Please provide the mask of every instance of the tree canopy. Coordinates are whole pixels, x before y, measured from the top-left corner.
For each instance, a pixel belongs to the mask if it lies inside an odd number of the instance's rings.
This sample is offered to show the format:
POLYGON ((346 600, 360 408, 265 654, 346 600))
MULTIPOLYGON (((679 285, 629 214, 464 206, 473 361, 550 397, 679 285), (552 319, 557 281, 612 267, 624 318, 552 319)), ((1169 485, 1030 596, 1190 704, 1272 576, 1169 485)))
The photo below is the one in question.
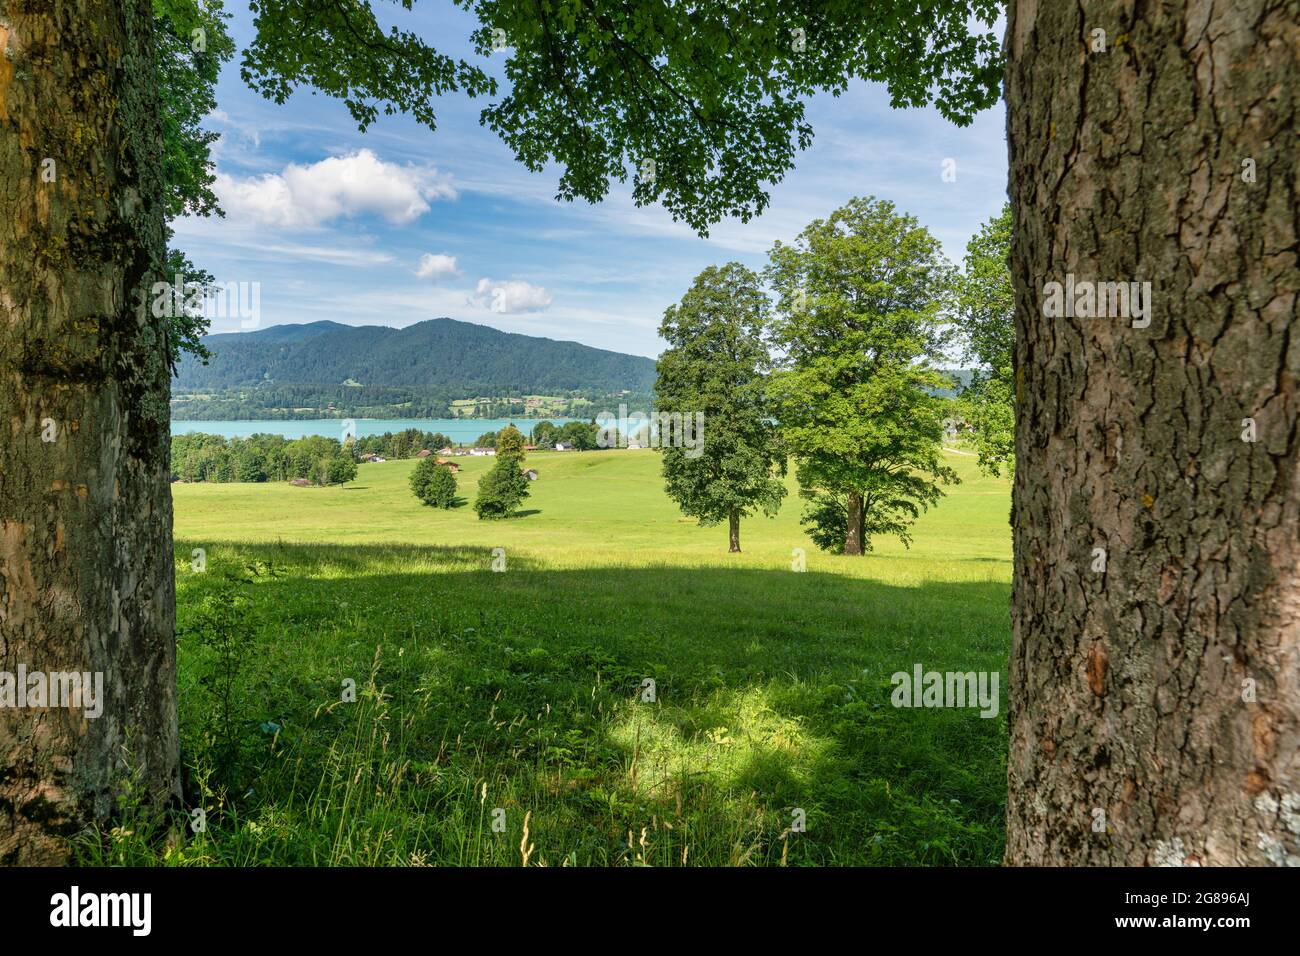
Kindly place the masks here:
MULTIPOLYGON (((730 3, 687 5, 658 0, 629 4, 616 0, 456 0, 479 21, 470 38, 478 61, 449 56, 407 26, 382 27, 370 0, 328 4, 301 0, 250 0, 256 34, 240 60, 241 76, 250 87, 280 104, 303 86, 340 99, 363 131, 383 115, 406 113, 431 130, 437 127, 436 98, 453 93, 492 99, 479 115, 530 171, 560 165, 557 199, 600 201, 613 183, 632 179, 636 204, 658 203, 700 232, 726 216, 747 220, 767 207, 767 187, 782 179, 814 137, 803 102, 818 91, 840 95, 854 78, 884 82, 895 107, 934 104, 943 116, 962 126, 1000 97, 1002 74, 1000 42, 992 29, 1003 7, 999 0, 949 0, 919 4, 900 0, 740 0, 730 3)), ((416 0, 399 0, 402 10, 412 11, 416 0)))

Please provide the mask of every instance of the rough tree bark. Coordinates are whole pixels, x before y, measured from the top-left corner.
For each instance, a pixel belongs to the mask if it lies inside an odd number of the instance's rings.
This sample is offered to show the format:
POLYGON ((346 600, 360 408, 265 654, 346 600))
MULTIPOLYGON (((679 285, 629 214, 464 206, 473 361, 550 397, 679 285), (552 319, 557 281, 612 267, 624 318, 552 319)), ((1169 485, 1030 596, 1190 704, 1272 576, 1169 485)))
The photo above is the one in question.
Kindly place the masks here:
POLYGON ((844 548, 844 555, 864 555, 863 540, 863 500, 861 494, 854 490, 850 490, 847 495, 846 512, 846 530, 844 548))
POLYGON ((740 542, 740 514, 738 510, 732 510, 729 514, 729 552, 737 553, 741 551, 740 542))
POLYGON ((1015 218, 1012 261, 1017 307, 1017 446, 1007 862, 1014 864, 1300 864, 1300 484, 1297 480, 1300 335, 1293 334, 1300 283, 1300 196, 1297 192, 1300 4, 1294 0, 1142 4, 1097 0, 1087 4, 1013 0, 1009 11, 1007 92, 1011 195, 1015 218), (1045 317, 1044 284, 1085 281, 1151 282, 1152 319, 1045 317))
POLYGON ((0 863, 39 864, 65 860, 69 834, 111 813, 114 795, 129 781, 143 799, 157 806, 179 792, 175 696, 174 593, 169 482, 166 321, 137 306, 162 260, 164 241, 160 161, 162 147, 152 53, 150 0, 0 1, 0 615, 0 672, 98 672, 103 674, 103 713, 94 720, 75 708, 0 708, 0 863))

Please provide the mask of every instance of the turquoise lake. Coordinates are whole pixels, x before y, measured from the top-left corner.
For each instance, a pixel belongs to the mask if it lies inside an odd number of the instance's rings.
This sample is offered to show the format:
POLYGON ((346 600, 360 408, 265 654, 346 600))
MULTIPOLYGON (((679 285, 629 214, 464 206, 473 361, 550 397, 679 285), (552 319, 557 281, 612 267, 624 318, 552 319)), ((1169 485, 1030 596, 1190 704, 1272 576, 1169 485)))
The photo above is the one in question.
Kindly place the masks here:
MULTIPOLYGON (((256 434, 274 434, 290 439, 312 436, 342 438, 345 419, 317 420, 201 421, 171 421, 172 434, 205 433, 219 435, 226 438, 247 437, 256 434)), ((415 428, 428 432, 440 432, 459 444, 472 442, 484 433, 497 431, 513 423, 526 436, 541 419, 521 419, 413 419, 395 420, 353 419, 356 437, 364 437, 415 428)), ((555 418, 547 420, 559 425, 573 419, 555 418)))

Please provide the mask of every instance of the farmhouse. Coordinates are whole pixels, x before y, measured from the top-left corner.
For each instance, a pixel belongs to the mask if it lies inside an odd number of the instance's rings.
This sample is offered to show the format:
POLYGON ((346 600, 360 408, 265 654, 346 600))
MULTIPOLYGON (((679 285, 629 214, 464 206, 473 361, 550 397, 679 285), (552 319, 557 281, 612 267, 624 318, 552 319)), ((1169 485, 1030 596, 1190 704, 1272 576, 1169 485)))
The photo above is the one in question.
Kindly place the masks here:
POLYGON ((437 458, 435 461, 436 465, 446 467, 455 474, 460 470, 460 464, 443 458, 437 458))
POLYGON ((474 447, 468 452, 472 456, 494 456, 496 452, 495 448, 483 447, 474 447))
POLYGON ((431 454, 430 450, 427 449, 423 449, 417 453, 416 458, 422 459, 430 456, 431 454))

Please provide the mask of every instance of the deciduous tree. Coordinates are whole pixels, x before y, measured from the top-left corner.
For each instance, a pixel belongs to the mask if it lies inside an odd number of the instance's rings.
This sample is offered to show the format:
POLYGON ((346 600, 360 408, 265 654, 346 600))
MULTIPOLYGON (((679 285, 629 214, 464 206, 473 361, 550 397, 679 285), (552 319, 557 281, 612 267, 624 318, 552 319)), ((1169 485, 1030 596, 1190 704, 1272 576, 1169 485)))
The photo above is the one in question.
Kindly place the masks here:
POLYGON ((455 503, 457 495, 457 480, 452 470, 444 465, 438 465, 435 459, 430 457, 418 461, 411 474, 409 481, 412 492, 423 503, 435 508, 450 509, 455 503))
POLYGON ((498 456, 493 467, 479 482, 477 495, 474 504, 474 509, 480 519, 498 519, 510 517, 528 495, 528 480, 521 470, 518 459, 511 455, 498 456))
POLYGON ((943 403, 930 392, 949 383, 929 362, 940 357, 945 339, 943 311, 950 299, 952 272, 933 236, 912 217, 896 213, 890 202, 858 198, 805 228, 793 245, 776 244, 766 271, 779 297, 772 337, 782 360, 769 385, 783 434, 798 462, 796 472, 809 507, 804 517, 818 546, 856 556, 870 549, 870 534, 889 533, 908 543, 907 529, 920 512, 943 495, 938 485, 957 480, 954 471, 943 464, 941 451, 943 403))
POLYGON ((667 308, 659 332, 669 346, 658 359, 657 411, 668 414, 671 422, 681 422, 682 433, 676 436, 664 433, 661 416, 659 437, 667 492, 685 513, 706 525, 729 522, 729 552, 740 552, 740 518, 758 512, 774 515, 785 495, 785 458, 778 431, 765 406, 764 377, 770 362, 764 339, 770 303, 757 275, 737 262, 703 270, 679 304, 667 308), (702 434, 694 435, 698 414, 703 416, 702 434))

